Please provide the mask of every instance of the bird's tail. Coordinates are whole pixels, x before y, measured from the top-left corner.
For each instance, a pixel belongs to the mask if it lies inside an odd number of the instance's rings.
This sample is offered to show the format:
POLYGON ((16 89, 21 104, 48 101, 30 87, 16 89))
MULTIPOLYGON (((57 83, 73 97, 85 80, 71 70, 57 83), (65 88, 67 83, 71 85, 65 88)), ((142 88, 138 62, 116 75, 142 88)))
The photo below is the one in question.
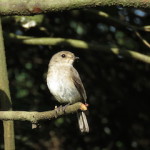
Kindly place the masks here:
POLYGON ((89 127, 85 113, 86 112, 77 112, 78 122, 80 131, 83 133, 88 133, 89 131, 89 127))

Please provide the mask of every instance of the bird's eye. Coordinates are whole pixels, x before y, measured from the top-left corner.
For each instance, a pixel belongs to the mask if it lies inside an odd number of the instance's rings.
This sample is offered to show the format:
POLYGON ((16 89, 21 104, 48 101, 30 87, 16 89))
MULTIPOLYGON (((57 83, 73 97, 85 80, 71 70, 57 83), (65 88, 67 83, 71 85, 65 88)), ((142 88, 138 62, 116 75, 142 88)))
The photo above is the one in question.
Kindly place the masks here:
POLYGON ((64 54, 61 55, 63 59, 64 58, 67 56, 64 54))

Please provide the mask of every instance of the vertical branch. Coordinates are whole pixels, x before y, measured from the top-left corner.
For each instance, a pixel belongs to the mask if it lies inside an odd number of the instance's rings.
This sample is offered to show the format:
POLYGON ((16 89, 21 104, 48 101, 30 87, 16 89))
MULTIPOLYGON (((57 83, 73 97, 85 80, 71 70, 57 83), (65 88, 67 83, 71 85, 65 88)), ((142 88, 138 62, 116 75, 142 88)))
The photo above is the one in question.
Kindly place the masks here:
MULTIPOLYGON (((2 31, 1 21, 1 17, 0 20, 0 110, 6 110, 4 111, 12 110, 11 103, 10 90, 9 92, 8 77, 7 72, 6 61, 4 47, 2 31)), ((4 133, 4 144, 5 150, 15 150, 14 132, 14 128, 13 121, 3 121, 4 133)))

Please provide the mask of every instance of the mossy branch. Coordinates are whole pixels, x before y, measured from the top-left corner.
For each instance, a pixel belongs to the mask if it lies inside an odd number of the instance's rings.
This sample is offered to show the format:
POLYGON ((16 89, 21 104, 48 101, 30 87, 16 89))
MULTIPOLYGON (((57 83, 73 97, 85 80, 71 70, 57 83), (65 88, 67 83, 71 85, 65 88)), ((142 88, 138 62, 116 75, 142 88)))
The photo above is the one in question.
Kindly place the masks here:
POLYGON ((0 0, 0 15, 30 15, 44 13, 55 11, 59 11, 66 10, 75 9, 92 7, 101 6, 110 6, 115 5, 119 6, 124 6, 143 7, 150 7, 150 0, 143 1, 141 0, 116 0, 93 0, 53 0, 32 0, 0 0))

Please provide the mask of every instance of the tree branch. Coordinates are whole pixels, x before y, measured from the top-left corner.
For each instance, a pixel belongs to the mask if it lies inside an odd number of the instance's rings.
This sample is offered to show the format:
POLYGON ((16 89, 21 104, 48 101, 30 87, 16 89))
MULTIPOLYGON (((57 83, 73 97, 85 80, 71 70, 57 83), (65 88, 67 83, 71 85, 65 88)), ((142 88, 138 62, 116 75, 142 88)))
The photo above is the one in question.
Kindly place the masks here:
POLYGON ((131 50, 123 50, 117 47, 113 47, 108 45, 102 45, 93 43, 89 43, 85 41, 73 39, 57 38, 44 38, 46 37, 38 38, 33 37, 25 36, 16 35, 12 33, 10 34, 9 34, 8 38, 10 38, 14 41, 12 42, 17 42, 22 44, 33 45, 46 45, 59 46, 57 45, 65 46, 69 46, 75 48, 86 50, 96 50, 106 52, 111 52, 117 55, 120 55, 144 62, 150 64, 150 56, 142 54, 138 52, 131 50))
POLYGON ((59 109, 59 111, 56 111, 57 108, 54 110, 42 112, 35 112, 19 111, 0 111, 0 120, 6 120, 4 121, 11 120, 28 121, 30 121, 32 123, 36 123, 42 120, 49 119, 51 119, 56 118, 65 114, 68 114, 76 112, 79 110, 85 111, 86 109, 87 111, 87 107, 83 104, 80 102, 76 103, 71 105, 69 105, 65 108, 65 112, 63 109, 59 109))
POLYGON ((150 7, 150 0, 116 0, 118 1, 114 0, 110 1, 111 0, 77 0, 79 1, 73 0, 33 0, 0 0, 0 15, 31 15, 35 14, 44 13, 55 11, 59 11, 66 10, 91 7, 102 6, 119 5, 124 6, 143 7, 150 7))

